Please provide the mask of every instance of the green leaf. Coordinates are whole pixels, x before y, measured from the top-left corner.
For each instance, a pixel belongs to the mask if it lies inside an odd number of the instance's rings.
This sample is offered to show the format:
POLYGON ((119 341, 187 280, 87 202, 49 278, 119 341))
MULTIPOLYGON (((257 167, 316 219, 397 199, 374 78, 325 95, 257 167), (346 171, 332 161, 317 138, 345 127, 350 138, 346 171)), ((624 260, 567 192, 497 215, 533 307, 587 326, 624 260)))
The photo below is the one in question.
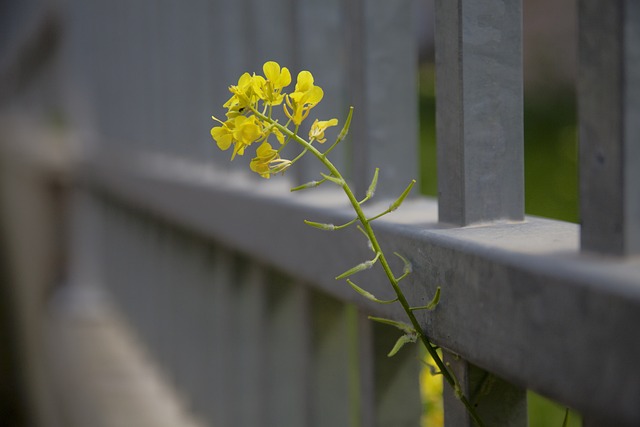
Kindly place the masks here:
POLYGON ((353 107, 350 107, 350 109, 344 125, 341 131, 336 140, 322 155, 325 157, 345 138, 348 133, 352 118, 353 112, 353 107))
POLYGON ((363 270, 370 269, 377 261, 380 255, 381 254, 377 254, 375 258, 372 260, 368 260, 360 264, 359 264, 343 273, 336 277, 336 280, 339 280, 345 278, 363 270))
POLYGON ((389 210, 389 211, 393 211, 397 209, 408 195, 412 188, 416 182, 416 180, 412 180, 410 183, 400 196, 390 205, 389 210))
POLYGON ((395 251, 394 254, 402 260, 404 264, 403 270, 403 274, 397 278, 396 279, 397 282, 399 282, 407 276, 412 273, 412 264, 404 257, 395 251))
POLYGON ((348 115, 345 121, 345 123, 335 143, 336 144, 342 140, 347 136, 350 126, 352 119, 353 112, 354 108, 350 107, 348 115))
POLYGON ((370 198, 374 195, 377 185, 379 172, 379 168, 376 168, 374 174, 373 178, 367 191, 366 194, 365 200, 370 198))
POLYGON ((435 309, 440 300, 441 288, 437 287, 435 294, 431 301, 426 305, 425 306, 413 307, 410 308, 411 311, 420 310, 431 310, 435 309))
POLYGON ((304 220, 304 223, 315 228, 317 228, 323 230, 332 231, 336 229, 336 226, 332 224, 319 223, 306 220, 304 220))
POLYGON ((429 309, 430 310, 435 308, 439 302, 440 300, 441 291, 441 287, 438 286, 435 293, 433 298, 432 299, 428 305, 427 303, 427 309, 429 309))
POLYGON ((406 344, 411 342, 412 343, 416 341, 417 337, 416 335, 406 334, 400 337, 396 342, 394 346, 390 352, 388 353, 387 357, 392 357, 406 344))
POLYGON ((379 323, 385 324, 396 327, 407 334, 413 334, 417 336, 417 332, 412 326, 405 323, 388 319, 371 316, 368 316, 368 319, 375 321, 379 323))
POLYGON ((293 192, 316 187, 326 181, 326 179, 323 179, 319 181, 312 181, 290 189, 291 192, 293 192))
POLYGON ((397 298, 390 300, 381 300, 375 297, 374 295, 367 291, 359 287, 349 279, 346 279, 347 283, 357 292, 364 297, 371 301, 382 304, 389 304, 397 301, 398 299, 397 298))

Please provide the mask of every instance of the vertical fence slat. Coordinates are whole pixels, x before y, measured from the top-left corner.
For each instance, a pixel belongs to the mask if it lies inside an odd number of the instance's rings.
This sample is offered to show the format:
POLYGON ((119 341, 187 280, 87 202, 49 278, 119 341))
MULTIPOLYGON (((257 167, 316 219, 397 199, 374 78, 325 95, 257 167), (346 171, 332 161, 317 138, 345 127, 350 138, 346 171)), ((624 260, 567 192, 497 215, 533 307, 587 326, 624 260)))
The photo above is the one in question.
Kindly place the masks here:
MULTIPOLYGON (((346 80, 347 66, 347 50, 345 41, 347 34, 343 13, 344 6, 342 0, 295 0, 295 16, 296 30, 294 59, 296 71, 306 70, 311 71, 315 78, 316 84, 323 88, 325 94, 322 101, 311 113, 307 123, 303 124, 302 132, 303 136, 314 119, 325 120, 336 117, 339 122, 338 130, 334 131, 336 136, 344 122, 348 108, 346 96, 348 85, 346 80)), ((315 180, 324 169, 317 159, 307 156, 296 170, 297 178, 301 183, 315 180)), ((342 171, 345 166, 345 153, 348 143, 343 143, 334 150, 329 158, 342 171)), ((292 77, 295 83, 296 74, 294 71, 292 77)))
POLYGON ((245 278, 234 284, 238 289, 238 303, 237 310, 232 313, 232 324, 227 324, 240 338, 238 352, 235 356, 240 363, 234 373, 235 381, 238 386, 239 394, 235 395, 233 404, 239 407, 238 417, 235 421, 238 426, 250 427, 262 424, 265 416, 264 401, 266 397, 265 380, 266 355, 264 351, 265 347, 265 318, 264 314, 265 306, 265 291, 264 287, 265 273, 263 268, 257 264, 252 262, 243 266, 247 270, 245 278), (237 330, 233 325, 238 321, 237 330))
POLYGON ((399 333, 397 329, 376 323, 371 325, 373 331, 375 394, 374 403, 375 421, 374 426, 380 427, 416 426, 420 424, 421 406, 419 387, 419 369, 417 357, 417 347, 409 345, 402 349, 392 358, 386 356, 399 337, 399 333))
POLYGON ((268 291, 268 325, 266 330, 268 343, 267 348, 267 373, 266 420, 265 425, 270 426, 293 427, 310 425, 309 412, 310 405, 309 396, 309 387, 311 360, 310 347, 310 325, 308 311, 308 291, 300 282, 284 283, 284 279, 272 278, 268 291))
POLYGON ((345 305, 323 294, 312 292, 311 297, 312 327, 312 352, 314 359, 312 370, 311 411, 311 425, 319 427, 340 426, 352 426, 351 420, 350 383, 350 368, 348 364, 350 347, 348 315, 345 305))
POLYGON ((352 179, 357 193, 363 194, 368 187, 376 167, 380 167, 380 178, 376 195, 392 197, 397 196, 407 185, 411 179, 417 179, 417 48, 412 23, 412 3, 408 0, 393 1, 379 0, 352 0, 348 2, 350 35, 350 68, 348 86, 351 90, 350 99, 355 108, 352 126, 352 142, 350 149, 352 164, 352 179))
MULTIPOLYGON (((449 364, 459 382, 462 391, 476 408, 479 415, 485 425, 490 426, 513 427, 526 427, 528 423, 526 390, 511 385, 481 369, 445 351, 445 362, 449 364)), ((476 427, 463 405, 455 396, 451 387, 445 385, 444 395, 445 425, 459 427, 476 427)))
POLYGON ((440 221, 459 225, 503 219, 522 220, 524 214, 522 54, 522 0, 436 0, 436 120, 438 163, 439 212, 440 221))
POLYGON ((215 381, 212 385, 212 392, 209 400, 208 413, 211 417, 212 425, 226 426, 231 425, 234 419, 231 404, 232 397, 230 391, 234 378, 233 345, 234 331, 227 326, 232 325, 232 313, 234 309, 234 302, 231 295, 232 275, 231 270, 232 258, 230 254, 221 249, 215 253, 215 269, 211 283, 213 298, 211 309, 212 314, 211 318, 212 322, 210 342, 211 346, 211 366, 214 370, 215 381))
POLYGON ((252 0, 252 12, 254 16, 254 38, 251 43, 254 54, 248 71, 262 74, 262 64, 269 60, 273 60, 284 66, 291 67, 293 62, 294 48, 296 41, 293 31, 293 17, 294 9, 292 0, 274 0, 267 2, 259 0, 252 0))
POLYGON ((640 3, 632 0, 609 1, 581 0, 579 4, 579 101, 580 157, 581 245, 583 250, 620 255, 640 253, 640 33, 640 3))

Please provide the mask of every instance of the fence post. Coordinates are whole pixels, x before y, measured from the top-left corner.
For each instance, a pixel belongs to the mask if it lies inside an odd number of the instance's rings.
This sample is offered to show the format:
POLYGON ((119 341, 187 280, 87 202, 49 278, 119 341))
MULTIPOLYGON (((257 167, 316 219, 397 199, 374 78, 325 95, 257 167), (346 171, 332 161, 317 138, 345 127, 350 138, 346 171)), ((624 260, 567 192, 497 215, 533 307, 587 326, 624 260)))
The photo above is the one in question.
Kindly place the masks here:
POLYGON ((461 225, 502 219, 522 220, 524 215, 523 164, 522 59, 522 1, 488 0, 437 0, 435 4, 436 48, 436 123, 438 159, 439 217, 441 222, 461 225))
MULTIPOLYGON (((445 352, 445 362, 449 364, 461 386, 462 391, 476 408, 481 419, 487 426, 520 427, 527 425, 527 407, 526 390, 515 387, 501 379, 481 369, 450 353, 445 352)), ((462 404, 455 396, 451 387, 444 387, 444 399, 445 421, 446 426, 463 426, 476 427, 462 404)))
POLYGON ((579 75, 578 82, 580 133, 580 158, 581 242, 582 250, 619 255, 640 254, 640 193, 638 184, 640 180, 640 115, 640 3, 632 0, 600 1, 596 0, 579 0, 579 75))
MULTIPOLYGON (((522 220, 524 216, 522 49, 522 1, 488 0, 437 0, 435 4, 436 50, 436 125, 438 148, 439 221, 459 225, 498 220, 522 220)), ((464 393, 474 402, 479 398, 479 390, 485 377, 495 384, 483 392, 482 405, 477 408, 489 425, 527 426, 526 391, 503 381, 461 359, 447 357, 460 382, 464 393)), ((474 425, 463 406, 458 402, 450 388, 445 387, 445 422, 447 426, 469 426, 474 425)))

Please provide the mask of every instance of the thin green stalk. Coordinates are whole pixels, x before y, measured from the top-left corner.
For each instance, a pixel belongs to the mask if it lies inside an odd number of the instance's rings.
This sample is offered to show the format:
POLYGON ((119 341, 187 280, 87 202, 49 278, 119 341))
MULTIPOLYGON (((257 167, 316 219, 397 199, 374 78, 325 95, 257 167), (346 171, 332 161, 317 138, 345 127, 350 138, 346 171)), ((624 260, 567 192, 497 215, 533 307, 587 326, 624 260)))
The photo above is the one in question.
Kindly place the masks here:
POLYGON ((422 331, 423 330, 401 289, 393 273, 370 224, 371 220, 367 218, 353 192, 339 171, 328 158, 307 141, 288 129, 250 107, 255 114, 262 120, 266 120, 278 127, 280 131, 284 133, 314 155, 329 171, 336 180, 342 182, 341 186, 371 242, 374 251, 395 292, 398 299, 415 330, 420 331, 419 336, 422 343, 431 356, 445 379, 454 390, 459 398, 478 427, 484 427, 484 424, 467 398, 459 388, 459 384, 427 337, 422 331))

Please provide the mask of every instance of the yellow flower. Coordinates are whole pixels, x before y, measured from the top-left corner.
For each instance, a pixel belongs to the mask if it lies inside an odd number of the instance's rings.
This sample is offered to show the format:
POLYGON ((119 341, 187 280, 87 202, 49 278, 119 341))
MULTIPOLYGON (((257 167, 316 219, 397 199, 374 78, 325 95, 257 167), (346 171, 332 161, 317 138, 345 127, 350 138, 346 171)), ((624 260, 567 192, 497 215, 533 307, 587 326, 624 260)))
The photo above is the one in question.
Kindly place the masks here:
POLYGON ((218 146, 221 150, 227 150, 230 146, 233 141, 233 122, 231 121, 223 122, 216 118, 212 116, 212 118, 222 124, 222 126, 214 127, 211 130, 211 135, 216 142, 218 146))
POLYGON ((308 71, 302 71, 298 74, 295 88, 295 92, 306 92, 314 87, 314 79, 312 74, 308 71))
POLYGON ((237 85, 231 85, 228 90, 233 94, 223 106, 224 107, 229 109, 229 113, 227 114, 229 117, 237 115, 235 112, 239 113, 248 106, 252 106, 257 102, 258 96, 257 92, 264 84, 265 80, 262 76, 251 75, 248 73, 244 73, 239 79, 237 85))
POLYGON ((266 79, 258 91, 260 98, 267 104, 274 105, 278 105, 282 103, 284 97, 281 93, 282 89, 291 83, 291 75, 289 71, 285 66, 281 68, 279 64, 273 61, 268 61, 263 66, 263 71, 266 79))
POLYGON ((264 136, 263 133, 262 128, 257 120, 255 116, 246 117, 241 115, 233 118, 233 139, 235 143, 232 161, 236 154, 243 155, 245 148, 264 136))
POLYGON ((271 172, 270 163, 275 160, 279 158, 277 151, 273 149, 269 143, 263 142, 256 151, 256 157, 250 161, 250 166, 251 170, 259 174, 265 178, 269 178, 271 172))
POLYGON ((319 121, 317 118, 314 122, 309 132, 309 140, 316 140, 320 143, 325 143, 326 139, 324 134, 326 129, 329 127, 336 126, 338 123, 338 119, 334 118, 327 121, 319 121))
POLYGON ((229 100, 223 104, 223 107, 231 109, 232 108, 243 108, 247 106, 250 102, 252 93, 251 76, 249 73, 243 73, 239 79, 237 85, 233 85, 229 86, 229 91, 233 94, 229 100))
POLYGON ((307 117, 311 109, 321 101, 323 97, 323 91, 319 86, 315 86, 313 77, 311 73, 307 71, 301 71, 297 77, 297 82, 295 87, 295 91, 286 97, 286 105, 284 105, 284 112, 296 125, 300 125, 303 120, 307 117))

